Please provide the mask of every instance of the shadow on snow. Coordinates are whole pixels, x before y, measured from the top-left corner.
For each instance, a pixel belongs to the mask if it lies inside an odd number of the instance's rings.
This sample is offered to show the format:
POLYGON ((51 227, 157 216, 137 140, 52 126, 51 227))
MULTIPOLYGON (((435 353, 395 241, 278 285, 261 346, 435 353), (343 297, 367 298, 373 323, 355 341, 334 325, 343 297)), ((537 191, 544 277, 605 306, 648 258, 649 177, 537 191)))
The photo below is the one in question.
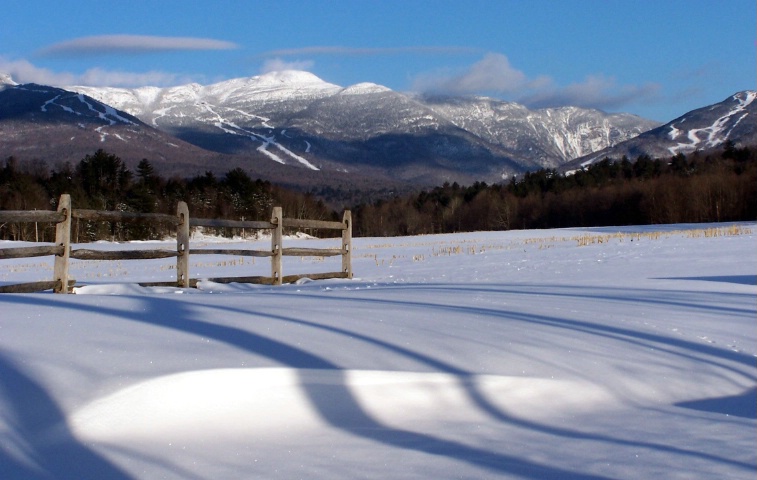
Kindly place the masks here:
MULTIPOLYGON (((0 385, 4 386, 4 396, 9 399, 14 417, 10 422, 16 433, 26 444, 37 466, 26 465, 8 452, 2 453, 2 461, 12 469, 2 478, 130 478, 124 472, 79 442, 66 430, 55 444, 38 435, 46 429, 64 422, 63 414, 52 398, 36 383, 9 360, 0 355, 0 385), (43 412, 43 418, 36 417, 37 412, 43 412)), ((344 379, 328 387, 302 382, 302 388, 314 408, 326 423, 344 432, 388 446, 441 456, 463 462, 494 473, 507 474, 534 479, 598 479, 607 477, 568 470, 426 434, 384 425, 369 415, 359 404, 344 379)), ((33 295, 6 295, 3 301, 88 311, 129 321, 136 321, 222 342, 230 346, 271 359, 294 369, 322 369, 341 371, 340 367, 327 359, 293 345, 254 332, 201 319, 188 302, 171 297, 128 297, 145 304, 145 309, 126 310, 61 301, 51 296, 33 295)), ((439 309, 477 316, 491 316, 501 319, 534 323, 583 332, 647 347, 651 344, 668 353, 687 356, 728 368, 719 362, 733 362, 754 367, 754 360, 751 356, 689 341, 588 322, 492 309, 413 301, 339 297, 330 292, 328 296, 281 291, 260 293, 254 295, 290 295, 293 299, 317 300, 322 302, 355 301, 406 308, 439 309)), ((542 424, 513 417, 490 403, 468 378, 472 373, 441 360, 393 343, 374 338, 343 328, 319 324, 302 319, 279 315, 256 313, 253 306, 248 309, 202 304, 203 308, 269 318, 331 332, 414 360, 440 371, 457 375, 471 400, 494 420, 510 425, 555 436, 657 450, 712 461, 750 470, 754 465, 709 454, 657 443, 633 441, 542 424)), ((700 400, 679 405, 689 408, 723 413, 744 412, 743 404, 755 401, 753 390, 737 398, 700 400)), ((654 301, 635 291, 615 298, 608 291, 591 296, 582 291, 566 289, 556 295, 628 301, 633 297, 642 301, 654 301)), ((483 290, 512 295, 534 294, 517 286, 481 286, 483 290)), ((444 298, 444 289, 453 289, 448 285, 428 285, 424 284, 385 288, 430 289, 442 294, 432 298, 444 298)), ((562 287, 529 286, 544 294, 562 287)), ((683 306, 685 302, 656 298, 659 303, 683 306)), ((747 309, 731 308, 728 314, 748 315, 747 309)), ((477 286, 454 287, 455 292, 475 291, 477 286)), ((704 305, 687 304, 688 308, 708 308, 704 305)))

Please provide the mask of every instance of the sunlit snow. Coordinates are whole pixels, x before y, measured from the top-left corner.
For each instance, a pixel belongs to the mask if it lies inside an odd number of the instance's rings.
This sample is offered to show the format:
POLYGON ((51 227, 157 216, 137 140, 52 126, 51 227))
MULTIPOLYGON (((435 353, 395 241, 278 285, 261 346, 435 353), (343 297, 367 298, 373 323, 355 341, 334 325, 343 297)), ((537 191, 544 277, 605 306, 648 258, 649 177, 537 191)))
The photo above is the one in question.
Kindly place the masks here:
MULTIPOLYGON (((71 271, 77 282, 76 295, 0 294, 0 479, 17 479, 464 478, 573 479, 706 478, 753 479, 757 464, 757 328, 757 259, 753 256, 757 223, 493 232, 396 238, 355 238, 353 249, 354 280, 306 281, 282 287, 208 282, 214 276, 268 275, 268 259, 193 255, 189 273, 200 280, 197 289, 140 287, 137 282, 169 280, 176 274, 171 260, 117 262, 73 261, 71 271)), ((0 284, 50 279, 51 258, 0 260, 0 284)), ((339 270, 339 257, 285 257, 284 274, 339 270)), ((195 234, 192 249, 222 241, 230 248, 265 248, 270 239, 222 239, 195 234)), ((333 247, 335 239, 288 238, 286 246, 333 247)), ((175 248, 175 241, 129 243, 128 248, 175 248)), ((123 249, 125 245, 103 242, 86 248, 123 249)), ((19 242, 0 242, 0 249, 23 244, 19 242)))

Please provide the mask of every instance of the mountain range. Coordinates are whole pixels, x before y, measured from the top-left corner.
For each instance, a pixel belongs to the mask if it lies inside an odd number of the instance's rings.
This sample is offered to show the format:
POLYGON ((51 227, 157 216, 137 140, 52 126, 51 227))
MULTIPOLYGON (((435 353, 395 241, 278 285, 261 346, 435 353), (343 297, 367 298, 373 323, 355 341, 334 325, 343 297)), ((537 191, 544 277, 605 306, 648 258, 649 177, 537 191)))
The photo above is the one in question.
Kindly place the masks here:
POLYGON ((272 161, 311 170, 325 170, 384 176, 416 183, 436 184, 448 180, 470 181, 477 180, 496 181, 514 174, 543 167, 555 167, 569 160, 636 136, 658 124, 627 114, 608 115, 598 111, 572 107, 531 111, 520 105, 486 98, 422 97, 396 92, 376 84, 362 83, 344 88, 324 81, 309 72, 284 71, 248 78, 236 79, 206 86, 194 84, 162 89, 151 88, 127 89, 76 87, 72 89, 134 115, 154 127, 207 150, 233 155, 265 157, 272 161))
POLYGON ((99 148, 120 156, 130 167, 147 157, 161 174, 190 176, 207 171, 222 173, 239 166, 256 176, 287 185, 309 187, 326 185, 338 188, 360 188, 399 185, 432 186, 447 181, 469 184, 475 181, 497 182, 530 170, 586 164, 627 147, 631 157, 644 150, 646 141, 664 155, 718 144, 724 137, 743 138, 755 144, 754 92, 742 92, 717 105, 694 111, 664 126, 631 114, 608 114, 597 110, 569 107, 530 110, 521 105, 483 97, 436 97, 405 94, 368 82, 341 88, 306 72, 286 71, 204 85, 192 84, 166 88, 54 87, 30 84, 18 85, 8 76, 0 75, 0 156, 16 156, 20 161, 75 162, 99 148))

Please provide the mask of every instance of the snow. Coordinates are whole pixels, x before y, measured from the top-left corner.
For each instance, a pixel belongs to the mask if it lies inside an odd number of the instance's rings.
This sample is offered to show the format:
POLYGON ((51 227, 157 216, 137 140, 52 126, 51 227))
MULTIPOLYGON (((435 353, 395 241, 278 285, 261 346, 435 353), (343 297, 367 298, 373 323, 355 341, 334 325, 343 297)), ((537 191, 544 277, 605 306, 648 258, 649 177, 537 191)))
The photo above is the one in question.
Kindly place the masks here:
POLYGON ((60 99, 61 95, 57 95, 51 99, 46 101, 40 108, 42 112, 47 112, 47 107, 50 105, 54 105, 59 107, 66 112, 69 113, 81 116, 81 114, 75 111, 69 107, 55 103, 60 99))
MULTIPOLYGON (((138 281, 168 280, 175 274, 170 260, 119 262, 74 261, 71 269, 78 282, 77 295, 3 294, 0 301, 0 478, 11 479, 465 478, 670 478, 753 479, 756 467, 757 297, 756 222, 738 224, 686 225, 496 232, 393 238, 355 238, 353 249, 354 280, 306 281, 280 287, 199 281, 199 289, 139 287, 138 281)), ((196 278, 269 274, 268 259, 193 255, 189 273, 196 278)), ((51 258, 0 260, 0 284, 50 279, 51 258)), ((339 258, 285 257, 284 274, 338 270, 339 258)), ((337 239, 289 238, 285 246, 330 247, 337 239)), ((270 239, 226 239, 229 248, 265 248, 270 239)), ((131 243, 128 248, 175 248, 175 241, 131 243)), ((221 241, 196 233, 193 249, 221 241)), ((87 248, 123 249, 125 245, 103 242, 87 248)), ((0 249, 23 243, 0 242, 0 249)))
POLYGON ((320 88, 332 88, 335 86, 324 81, 315 75, 306 71, 286 70, 280 71, 272 71, 256 77, 252 77, 252 80, 261 85, 271 84, 275 85, 284 84, 294 84, 301 88, 304 86, 312 86, 320 88))
MULTIPOLYGON (((87 101, 83 93, 77 94, 78 100, 86 106, 90 112, 93 112, 99 119, 108 124, 107 126, 114 126, 118 121, 124 123, 134 125, 134 122, 122 116, 113 108, 104 104, 99 104, 103 107, 104 112, 99 111, 94 105, 87 101)), ((57 95, 51 99, 46 101, 40 108, 42 112, 47 112, 48 107, 52 105, 59 107, 65 112, 81 116, 82 114, 64 105, 57 103, 62 95, 57 95)), ((104 142, 109 133, 105 131, 106 126, 101 126, 94 129, 99 134, 101 142, 104 142)), ((122 136, 115 134, 115 137, 122 141, 127 142, 122 136)), ((79 123, 80 128, 85 128, 83 124, 79 123)))
POLYGON ((317 117, 328 108, 349 108, 365 117, 365 121, 340 130, 340 134, 364 139, 397 130, 419 132, 455 125, 507 150, 524 154, 530 169, 534 164, 547 168, 557 168, 560 158, 566 161, 626 140, 659 125, 627 114, 607 115, 598 111, 568 107, 530 111, 521 105, 484 97, 432 100, 415 95, 395 94, 387 87, 368 82, 359 83, 344 87, 329 83, 309 72, 285 70, 249 77, 232 79, 206 85, 196 83, 166 88, 148 87, 125 89, 74 86, 67 89, 88 95, 138 118, 147 124, 172 131, 193 126, 200 128, 223 125, 216 134, 240 135, 252 141, 246 145, 272 161, 317 170, 321 168, 302 147, 308 132, 316 134, 325 127, 317 117), (384 107, 395 112, 382 122, 371 118, 371 109, 365 106, 379 97, 385 97, 384 107), (290 130, 291 142, 267 133, 297 125, 298 134, 290 130), (215 113, 206 111, 205 105, 212 107, 215 113))
POLYGON ((203 87, 209 100, 219 105, 226 105, 238 102, 253 102, 260 101, 267 102, 298 98, 319 98, 332 95, 342 88, 326 82, 309 72, 286 70, 271 72, 253 77, 232 79, 203 87))
POLYGON ((362 82, 345 88, 340 91, 338 95, 357 95, 374 94, 392 92, 392 90, 384 86, 368 82, 362 82))
MULTIPOLYGON (((298 155, 277 142, 275 135, 265 136, 254 132, 238 125, 233 121, 225 118, 212 107, 206 103, 202 103, 199 107, 211 114, 214 119, 213 125, 217 128, 228 134, 235 135, 244 135, 252 140, 261 142, 261 145, 255 149, 265 155, 275 162, 282 164, 287 164, 286 161, 268 149, 272 145, 287 156, 295 160, 307 168, 313 170, 320 170, 302 156, 298 155)), ((246 117, 252 117, 262 120, 264 127, 269 120, 258 116, 247 114, 238 110, 232 110, 233 113, 239 113, 246 117)), ((282 136, 286 137, 284 129, 282 136)))
MULTIPOLYGON (((737 103, 733 108, 722 116, 716 119, 710 126, 689 130, 687 136, 689 143, 680 143, 667 149, 673 155, 682 152, 688 152, 698 149, 704 141, 705 146, 709 148, 715 147, 725 142, 729 137, 731 132, 749 113, 744 111, 754 100, 757 96, 757 92, 753 91, 746 91, 735 95, 731 98, 737 103), (700 134, 705 135, 705 138, 700 138, 700 134), (726 130, 730 123, 730 129, 726 130)), ((671 131, 669 135, 671 139, 675 140, 682 132, 673 125, 671 125, 671 131)))

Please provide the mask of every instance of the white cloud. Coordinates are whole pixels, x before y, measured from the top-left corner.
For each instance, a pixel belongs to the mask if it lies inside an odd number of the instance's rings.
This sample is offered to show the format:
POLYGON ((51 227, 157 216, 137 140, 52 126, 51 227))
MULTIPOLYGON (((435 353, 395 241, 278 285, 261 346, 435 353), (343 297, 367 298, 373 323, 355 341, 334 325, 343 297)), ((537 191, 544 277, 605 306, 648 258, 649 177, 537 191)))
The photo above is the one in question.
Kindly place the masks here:
POLYGON ((0 57, 0 72, 7 73, 18 83, 35 83, 56 86, 84 85, 89 86, 137 87, 146 85, 161 86, 167 86, 190 82, 196 79, 171 73, 155 71, 145 72, 134 72, 114 71, 97 68, 90 69, 80 74, 76 74, 68 72, 57 72, 44 68, 38 67, 26 60, 10 60, 0 57))
POLYGON ((132 87, 138 87, 147 85, 154 86, 173 86, 173 85, 190 83, 196 80, 195 78, 168 72, 155 71, 141 72, 134 72, 114 71, 97 68, 93 68, 86 71, 82 74, 78 76, 79 84, 93 86, 132 87))
POLYGON ((522 71, 512 66, 506 56, 498 53, 488 53, 480 60, 462 71, 452 73, 445 71, 423 74, 416 77, 412 87, 414 91, 426 93, 437 93, 457 95, 491 95, 503 97, 523 104, 530 108, 573 106, 606 110, 617 109, 631 103, 646 103, 657 98, 661 86, 651 83, 641 85, 619 85, 614 78, 601 75, 589 75, 584 81, 564 86, 558 85, 553 78, 547 75, 541 75, 530 78, 522 71))
POLYGON ((527 85, 527 76, 519 70, 513 68, 506 56, 498 53, 488 53, 479 61, 475 63, 464 71, 454 74, 443 72, 422 75, 416 78, 412 88, 417 91, 457 94, 471 94, 488 92, 497 93, 508 93, 517 91, 527 85))
POLYGON ((172 37, 125 35, 104 35, 100 36, 82 37, 54 44, 39 50, 37 54, 43 56, 69 56, 129 53, 129 54, 165 51, 198 50, 225 50, 239 48, 235 43, 213 39, 186 37, 172 37))
POLYGON ((261 69, 261 73, 267 73, 277 71, 295 70, 306 71, 312 69, 314 65, 314 61, 309 60, 295 61, 286 61, 279 58, 272 59, 269 59, 265 61, 261 69))
POLYGON ((70 73, 53 72, 52 70, 38 67, 34 65, 26 60, 10 60, 0 57, 0 72, 7 73, 18 83, 35 83, 47 85, 61 85, 72 84, 76 76, 70 73))
POLYGON ((600 75, 590 75, 583 82, 571 84, 564 87, 558 87, 554 85, 547 85, 522 96, 518 101, 531 108, 558 107, 568 105, 605 110, 614 110, 630 103, 641 103, 648 102, 656 98, 660 88, 657 84, 649 83, 642 85, 619 85, 614 78, 600 75))

